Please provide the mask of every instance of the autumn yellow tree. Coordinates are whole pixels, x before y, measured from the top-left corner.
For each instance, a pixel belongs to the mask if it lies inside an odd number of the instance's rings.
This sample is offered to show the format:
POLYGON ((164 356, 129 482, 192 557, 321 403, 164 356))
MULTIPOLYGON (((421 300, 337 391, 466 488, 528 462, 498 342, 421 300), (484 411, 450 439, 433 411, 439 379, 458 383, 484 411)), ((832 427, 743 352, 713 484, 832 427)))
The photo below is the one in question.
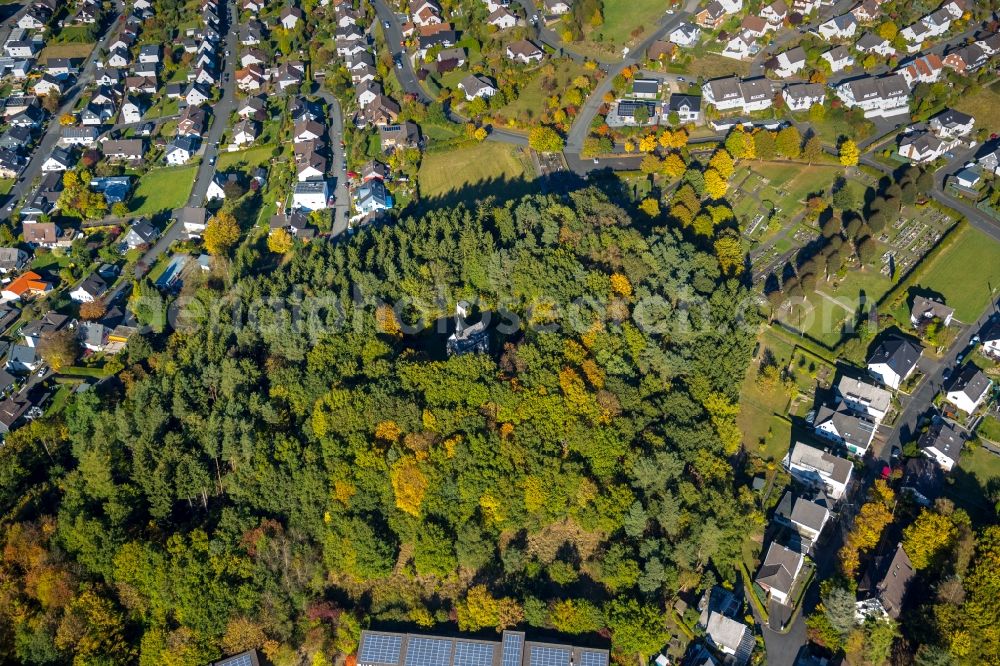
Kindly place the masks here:
POLYGON ((943 552, 947 552, 954 542, 958 535, 958 529, 951 516, 941 514, 936 511, 924 509, 913 523, 903 530, 903 547, 916 570, 925 569, 937 560, 943 552))
POLYGON ((848 578, 853 578, 860 563, 860 555, 877 545, 884 528, 892 522, 892 512, 895 501, 894 491, 882 480, 878 479, 870 490, 868 500, 861 508, 856 517, 852 528, 839 552, 841 570, 848 578))
POLYGON ((734 162, 731 155, 725 149, 718 149, 713 155, 709 163, 709 167, 714 168, 719 174, 723 178, 728 180, 732 175, 734 171, 734 162))
POLYGON ((290 233, 286 230, 282 228, 278 228, 273 230, 269 235, 267 241, 267 245, 270 251, 279 254, 287 254, 293 247, 293 239, 290 233))
POLYGON ((226 211, 219 211, 209 221, 205 230, 203 239, 206 250, 211 254, 216 256, 224 254, 237 243, 240 236, 240 228, 234 216, 226 211))
POLYGON ((415 459, 407 457, 397 461, 391 472, 391 482, 395 497, 396 506, 403 511, 413 516, 419 516, 422 502, 430 482, 421 470, 415 459))
POLYGON ((645 199, 640 203, 639 208, 650 217, 655 218, 659 216, 660 212, 660 207, 657 199, 650 197, 645 199))
POLYGON ((860 153, 857 145, 852 139, 844 139, 839 146, 839 156, 841 165, 846 167, 857 166, 860 157, 860 153))
POLYGON ((653 152, 657 146, 657 140, 655 135, 651 134, 640 138, 638 146, 640 152, 649 153, 653 152))
POLYGON ((510 597, 495 598, 484 585, 477 585, 469 589, 465 599, 457 604, 456 611, 459 627, 463 631, 476 631, 488 627, 492 627, 499 631, 519 623, 523 620, 524 615, 523 610, 519 604, 510 597))
POLYGON ((714 249, 722 271, 728 275, 734 274, 743 266, 744 256, 742 245, 738 234, 732 230, 727 230, 727 232, 720 235, 714 242, 714 249))
POLYGON ((705 186, 705 191, 708 197, 712 199, 719 199, 724 198, 728 190, 728 183, 717 170, 713 168, 709 168, 704 172, 705 186))
POLYGON ((79 310, 80 318, 85 320, 92 321, 100 319, 107 311, 107 306, 103 299, 95 299, 95 300, 81 304, 79 310))
POLYGON ((677 153, 671 153, 664 158, 662 162, 662 171, 668 178, 675 179, 680 178, 686 170, 686 166, 682 158, 677 153))

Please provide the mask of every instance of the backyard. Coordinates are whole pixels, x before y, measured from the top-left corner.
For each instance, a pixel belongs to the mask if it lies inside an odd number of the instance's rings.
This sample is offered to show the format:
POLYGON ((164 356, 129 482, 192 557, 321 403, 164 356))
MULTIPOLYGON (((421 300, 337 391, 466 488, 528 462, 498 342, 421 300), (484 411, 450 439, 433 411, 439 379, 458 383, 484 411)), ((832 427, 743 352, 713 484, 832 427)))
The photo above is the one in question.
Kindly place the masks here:
MULTIPOLYGON (((421 195, 426 198, 440 197, 470 185, 475 185, 490 181, 512 181, 525 178, 526 168, 522 159, 511 146, 496 142, 484 142, 479 144, 442 152, 429 153, 424 156, 418 175, 421 195)), ((497 182, 492 187, 497 188, 501 183, 497 182)), ((476 197, 484 196, 488 193, 484 192, 476 197)))
POLYGON ((915 284, 941 294, 947 305, 955 309, 955 318, 963 322, 973 322, 982 314, 983 310, 1000 287, 1000 261, 997 261, 1000 245, 984 233, 966 224, 954 233, 960 234, 948 247, 930 260, 929 264, 920 267, 915 284))
POLYGON ((758 339, 760 348, 756 358, 747 369, 739 400, 740 410, 736 423, 743 434, 743 441, 748 450, 772 459, 783 453, 782 447, 787 448, 790 424, 779 416, 784 414, 789 402, 789 397, 786 393, 763 386, 757 382, 761 361, 767 356, 772 356, 778 367, 786 367, 791 360, 794 349, 793 345, 777 334, 769 327, 765 327, 758 339))
POLYGON ((220 152, 217 165, 218 170, 223 172, 242 164, 250 168, 254 168, 258 166, 265 165, 272 161, 274 145, 263 145, 247 149, 233 152, 220 152))
POLYGON ((953 106, 958 110, 971 115, 976 119, 976 128, 984 127, 992 133, 1000 132, 1000 115, 997 114, 997 110, 1000 106, 1000 81, 981 87, 975 93, 962 95, 953 106))
POLYGON ((547 108, 546 100, 549 96, 571 88, 570 83, 576 76, 585 75, 589 73, 582 65, 568 59, 554 60, 548 65, 538 68, 529 82, 521 89, 517 98, 499 110, 498 114, 505 117, 517 119, 524 123, 529 123, 531 119, 543 109, 547 108), (548 79, 556 80, 556 85, 548 90, 544 89, 542 84, 548 79), (550 65, 554 70, 551 77, 544 75, 550 65))
POLYGON ((659 20, 670 5, 662 0, 631 0, 627 2, 603 2, 603 24, 595 28, 588 34, 587 41, 596 49, 606 52, 610 51, 619 54, 623 46, 630 45, 644 38, 656 29, 659 20), (637 30, 641 32, 633 38, 632 33, 637 30))
POLYGON ((197 164, 179 167, 157 168, 151 170, 140 178, 135 191, 129 203, 131 213, 138 215, 151 215, 183 206, 189 198, 197 171, 197 164))
POLYGON ((95 45, 95 43, 67 42, 65 43, 50 43, 39 53, 39 61, 44 62, 48 59, 57 58, 84 59, 89 56, 95 45))

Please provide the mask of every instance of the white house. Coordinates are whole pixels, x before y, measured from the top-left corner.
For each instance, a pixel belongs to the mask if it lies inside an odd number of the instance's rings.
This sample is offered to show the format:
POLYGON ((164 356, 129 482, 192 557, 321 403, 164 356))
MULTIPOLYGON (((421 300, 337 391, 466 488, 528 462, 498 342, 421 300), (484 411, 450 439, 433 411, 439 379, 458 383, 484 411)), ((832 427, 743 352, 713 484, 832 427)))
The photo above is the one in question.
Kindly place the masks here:
POLYGON ((310 181, 296 182, 293 189, 292 208, 310 211, 327 209, 330 196, 329 192, 327 180, 312 180, 310 181))
POLYGON ((946 400, 968 414, 972 414, 983 402, 991 389, 993 383, 975 364, 968 363, 945 384, 946 400))
POLYGON ((770 598, 780 604, 787 604, 796 580, 802 568, 804 560, 803 555, 772 541, 754 581, 769 594, 770 598))
POLYGON ((702 95, 704 102, 714 105, 718 111, 739 110, 745 113, 762 110, 771 107, 773 100, 773 91, 770 81, 762 78, 747 80, 741 80, 735 77, 709 80, 702 87, 702 95))
POLYGON ((668 113, 677 113, 679 122, 683 124, 690 123, 698 123, 701 119, 701 98, 695 95, 690 95, 678 93, 674 93, 670 97, 667 108, 668 113))
POLYGON ((882 341, 874 351, 867 361, 867 367, 870 374, 890 388, 897 389, 915 370, 922 351, 918 345, 905 339, 897 337, 889 337, 882 341))
POLYGON ((878 55, 884 57, 890 57, 895 55, 895 50, 892 46, 890 41, 879 36, 873 33, 866 33, 855 44, 855 49, 862 53, 878 55))
POLYGON ((529 40, 523 39, 507 45, 506 50, 506 55, 508 59, 527 64, 541 61, 544 57, 544 53, 539 47, 529 40))
POLYGON ((933 83, 938 81, 943 73, 944 67, 942 59, 936 54, 929 54, 916 58, 915 60, 898 70, 911 88, 918 83, 933 83))
POLYGON ((800 83, 788 85, 783 89, 782 94, 783 99, 787 107, 793 111, 806 111, 815 104, 823 104, 826 96, 826 88, 822 84, 814 83, 800 83))
POLYGON ((922 454, 932 459, 946 472, 950 471, 959 460, 964 441, 962 435, 953 425, 942 420, 931 424, 918 440, 918 446, 922 454))
POLYGON ((543 0, 543 5, 547 13, 556 16, 560 16, 568 13, 571 8, 570 4, 564 0, 543 0))
POLYGON ((825 38, 829 40, 834 39, 848 39, 854 36, 859 24, 853 14, 849 13, 837 16, 819 25, 818 32, 825 38))
POLYGON ((830 517, 830 512, 827 508, 805 498, 799 496, 792 506, 789 521, 798 534, 811 543, 817 541, 830 517))
POLYGON ((843 46, 838 45, 820 56, 830 65, 832 73, 837 73, 853 65, 855 60, 843 46))
POLYGON ((123 122, 128 123, 137 123, 141 121, 145 109, 140 101, 133 99, 129 99, 123 104, 121 112, 123 122))
POLYGON ((173 217, 177 223, 182 225, 186 234, 190 237, 200 236, 205 230, 207 226, 207 210, 203 207, 185 207, 173 210, 173 217))
POLYGON ((915 164, 919 164, 931 162, 939 158, 953 146, 953 142, 944 140, 929 131, 911 131, 901 135, 898 151, 900 155, 915 164))
POLYGON ((741 60, 748 58, 759 50, 754 37, 745 31, 741 31, 727 42, 721 53, 723 56, 734 59, 741 60))
POLYGON ((70 292, 70 298, 74 301, 80 303, 87 303, 92 302, 100 298, 107 290, 107 284, 102 277, 95 272, 83 280, 75 289, 70 292))
POLYGON ((788 16, 788 8, 784 0, 776 0, 761 9, 758 15, 773 26, 777 27, 784 23, 788 16))
POLYGON ((501 30, 505 30, 514 27, 517 23, 517 17, 505 8, 501 7, 491 13, 487 18, 487 23, 501 30))
POLYGON ((471 100, 477 97, 488 98, 496 94, 497 90, 490 80, 480 75, 470 74, 460 81, 458 86, 464 93, 467 100, 471 100))
POLYGON ((753 652, 755 645, 753 634, 748 626, 729 617, 719 612, 710 611, 706 631, 706 639, 715 649, 725 655, 730 655, 734 664, 746 664, 753 652))
POLYGON ((877 423, 865 413, 855 413, 846 403, 841 401, 834 406, 822 405, 815 410, 812 422, 815 432, 819 436, 842 445, 855 455, 864 456, 870 445, 877 427, 877 423))
POLYGON ((784 466, 792 476, 807 485, 822 488, 831 499, 838 500, 844 495, 853 473, 853 464, 847 460, 801 442, 796 442, 783 461, 784 466))
POLYGON ((181 136, 174 139, 167 147, 165 153, 165 159, 167 164, 175 166, 187 164, 197 151, 197 138, 189 136, 181 136))
POLYGON ((866 77, 845 82, 835 88, 836 93, 846 107, 862 109, 866 118, 879 117, 888 117, 909 113, 909 104, 910 88, 901 74, 892 74, 881 77, 866 77))
POLYGON ((890 392, 869 382, 859 379, 843 376, 836 386, 837 398, 858 414, 865 414, 871 418, 877 423, 881 422, 886 416, 891 408, 892 396, 890 392))
POLYGON ((806 64, 806 55, 804 50, 800 45, 787 51, 781 52, 774 58, 773 62, 769 63, 776 75, 782 78, 787 78, 793 76, 804 68, 806 64))
POLYGON ((685 22, 681 22, 669 35, 669 40, 673 43, 680 47, 690 47, 698 44, 701 37, 701 28, 695 25, 685 22))
POLYGON ((954 308, 949 307, 939 300, 919 295, 916 295, 913 300, 910 318, 914 327, 919 327, 924 324, 936 320, 946 327, 952 323, 954 312, 954 308))

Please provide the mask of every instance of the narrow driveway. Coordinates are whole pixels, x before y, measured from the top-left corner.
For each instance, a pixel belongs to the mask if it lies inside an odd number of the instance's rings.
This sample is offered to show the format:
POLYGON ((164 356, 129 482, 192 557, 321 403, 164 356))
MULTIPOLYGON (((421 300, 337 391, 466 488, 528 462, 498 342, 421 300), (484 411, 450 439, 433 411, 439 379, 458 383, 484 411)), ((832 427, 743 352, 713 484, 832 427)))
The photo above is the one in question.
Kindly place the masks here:
POLYGON ((341 144, 343 140, 343 116, 340 104, 334 95, 324 92, 319 95, 326 102, 328 109, 328 134, 331 156, 330 168, 332 177, 334 181, 334 217, 331 234, 333 239, 347 230, 350 209, 349 192, 347 185, 347 179, 345 151, 341 144))

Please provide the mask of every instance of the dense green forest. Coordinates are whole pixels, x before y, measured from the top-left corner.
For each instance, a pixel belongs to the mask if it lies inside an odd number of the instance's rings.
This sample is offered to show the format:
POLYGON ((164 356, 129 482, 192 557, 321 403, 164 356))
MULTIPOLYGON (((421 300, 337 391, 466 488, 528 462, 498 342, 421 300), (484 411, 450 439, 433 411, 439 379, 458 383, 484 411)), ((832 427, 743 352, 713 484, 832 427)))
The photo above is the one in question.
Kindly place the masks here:
POLYGON ((739 388, 754 342, 757 323, 746 286, 722 273, 711 248, 693 245, 676 229, 643 227, 594 188, 561 197, 535 195, 515 202, 438 211, 358 234, 344 243, 310 243, 281 265, 259 270, 273 256, 251 243, 235 253, 227 279, 211 279, 186 305, 188 326, 131 341, 120 376, 75 396, 61 416, 39 420, 9 436, 0 452, 1 554, 0 569, 0 659, 25 664, 196 664, 258 646, 277 664, 326 663, 354 649, 360 628, 375 623, 414 628, 440 625, 488 634, 503 626, 533 626, 567 634, 605 635, 620 656, 659 649, 666 638, 665 603, 679 592, 733 579, 749 522, 763 520, 746 485, 734 483, 732 461, 741 441, 734 419, 739 388), (491 353, 448 356, 434 322, 451 315, 459 298, 519 318, 515 331, 493 331, 491 353))

